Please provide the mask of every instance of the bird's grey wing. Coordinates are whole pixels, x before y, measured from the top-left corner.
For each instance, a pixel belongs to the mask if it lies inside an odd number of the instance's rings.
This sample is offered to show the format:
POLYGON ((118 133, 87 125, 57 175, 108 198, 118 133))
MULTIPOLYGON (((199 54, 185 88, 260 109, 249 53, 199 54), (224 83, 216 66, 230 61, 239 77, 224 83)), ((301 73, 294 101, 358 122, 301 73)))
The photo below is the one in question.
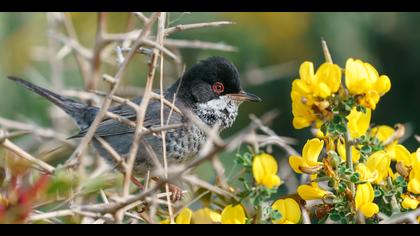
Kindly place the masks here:
MULTIPOLYGON (((102 137, 107 136, 118 135, 135 132, 135 128, 112 119, 107 119, 100 123, 95 133, 96 136, 102 137)), ((148 106, 144 121, 144 127, 149 128, 155 126, 160 126, 160 101, 155 100, 151 100, 148 106)), ((136 122, 136 111, 130 107, 125 105, 120 105, 122 106, 114 107, 108 111, 128 119, 136 122)), ((178 123, 182 123, 182 118, 180 114, 174 112, 171 117, 170 124, 178 123)), ((78 134, 69 138, 74 138, 83 137, 88 131, 88 129, 84 129, 78 134)), ((164 116, 165 118, 168 117, 169 109, 165 107, 164 116)), ((136 102, 140 103, 142 99, 138 99, 136 102)))
MULTIPOLYGON (((136 111, 130 106, 125 104, 121 104, 110 108, 108 111, 123 117, 129 119, 135 117, 136 117, 136 111)), ((138 105, 141 103, 142 99, 142 97, 137 97, 130 100, 130 101, 138 105)), ((149 103, 149 107, 152 102, 154 101, 150 101, 149 103)))

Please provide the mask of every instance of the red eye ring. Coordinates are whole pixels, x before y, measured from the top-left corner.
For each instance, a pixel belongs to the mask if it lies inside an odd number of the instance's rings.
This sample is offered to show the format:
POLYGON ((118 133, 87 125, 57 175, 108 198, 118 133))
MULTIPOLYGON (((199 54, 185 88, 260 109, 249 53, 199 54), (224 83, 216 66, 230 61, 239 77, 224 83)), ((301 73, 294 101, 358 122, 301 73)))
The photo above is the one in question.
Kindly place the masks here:
POLYGON ((212 85, 212 89, 216 94, 220 94, 223 93, 224 89, 224 85, 220 82, 216 82, 216 83, 212 85))

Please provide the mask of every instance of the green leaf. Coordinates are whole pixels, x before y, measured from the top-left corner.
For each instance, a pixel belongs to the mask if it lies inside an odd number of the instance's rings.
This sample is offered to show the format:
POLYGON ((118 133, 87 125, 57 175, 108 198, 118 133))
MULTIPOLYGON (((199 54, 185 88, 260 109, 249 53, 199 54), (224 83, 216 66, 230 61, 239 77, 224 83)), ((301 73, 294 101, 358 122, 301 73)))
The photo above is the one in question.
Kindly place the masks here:
POLYGON ((355 183, 359 181, 360 175, 359 173, 355 173, 350 177, 350 181, 353 183, 355 183))
POLYGON ((339 221, 341 218, 341 216, 339 215, 340 214, 334 213, 330 215, 330 219, 334 221, 339 221))
POLYGON ((365 113, 367 112, 367 110, 364 106, 360 105, 357 105, 356 108, 357 111, 365 113))
POLYGON ((382 196, 382 192, 380 190, 376 190, 374 191, 375 195, 375 198, 382 196))
POLYGON ((363 146, 360 150, 362 153, 367 154, 371 153, 372 152, 372 148, 370 146, 364 145, 366 146, 363 146))
POLYGON ((270 206, 271 212, 270 217, 272 221, 276 221, 281 219, 282 217, 281 211, 280 213, 278 210, 272 209, 270 206))
POLYGON ((342 218, 340 221, 341 224, 347 224, 348 222, 349 221, 345 218, 342 218))
POLYGON ((346 168, 346 170, 344 172, 345 175, 352 175, 353 173, 354 172, 350 169, 346 168))
POLYGON ((338 187, 338 191, 340 192, 344 192, 347 186, 345 183, 341 182, 340 182, 338 187))
POLYGON ((347 130, 346 126, 342 124, 338 124, 336 127, 336 131, 341 134, 343 134, 347 132, 347 130))

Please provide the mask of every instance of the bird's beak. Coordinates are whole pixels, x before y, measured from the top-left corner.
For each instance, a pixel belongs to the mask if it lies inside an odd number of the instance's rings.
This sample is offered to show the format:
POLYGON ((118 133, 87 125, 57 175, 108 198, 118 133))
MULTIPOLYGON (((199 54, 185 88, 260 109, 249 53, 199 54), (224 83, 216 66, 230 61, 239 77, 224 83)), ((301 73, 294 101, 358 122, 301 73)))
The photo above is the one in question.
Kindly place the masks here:
POLYGON ((245 101, 257 102, 261 102, 262 100, 262 99, 255 95, 244 91, 240 91, 239 93, 232 94, 228 94, 228 96, 229 96, 234 100, 242 102, 245 101))

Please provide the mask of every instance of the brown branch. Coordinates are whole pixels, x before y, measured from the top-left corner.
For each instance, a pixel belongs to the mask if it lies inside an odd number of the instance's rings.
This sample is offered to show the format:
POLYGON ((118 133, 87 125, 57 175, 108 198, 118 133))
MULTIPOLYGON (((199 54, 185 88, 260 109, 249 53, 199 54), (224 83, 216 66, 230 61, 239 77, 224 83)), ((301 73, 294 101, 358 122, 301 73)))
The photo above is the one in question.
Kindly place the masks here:
MULTIPOLYGON (((63 22, 64 28, 67 34, 71 39, 72 45, 70 44, 66 44, 74 47, 70 47, 74 49, 76 48, 74 46, 79 47, 78 46, 80 45, 78 43, 76 31, 75 32, 74 26, 70 18, 70 13, 63 13, 63 22)), ((80 54, 81 51, 78 51, 72 50, 77 64, 83 79, 86 85, 89 79, 89 66, 88 62, 85 57, 80 54)))
POLYGON ((198 23, 183 25, 179 25, 165 29, 165 36, 168 36, 173 33, 187 30, 204 28, 213 27, 218 27, 220 26, 234 24, 234 22, 226 21, 219 21, 217 22, 212 22, 198 23))
POLYGON ((134 15, 140 20, 144 23, 148 22, 149 20, 143 13, 139 12, 133 12, 134 15))
POLYGON ((218 43, 213 42, 209 42, 197 40, 193 40, 173 39, 169 39, 165 40, 164 45, 169 47, 184 48, 200 49, 207 50, 216 50, 220 51, 235 52, 239 50, 235 47, 230 45, 228 45, 222 42, 216 42, 218 43))
POLYGON ((31 163, 40 168, 45 172, 48 173, 52 173, 56 170, 55 169, 54 167, 34 157, 7 139, 6 139, 1 140, 0 138, 0 144, 5 148, 31 163))
MULTIPOLYGON (((136 110, 137 114, 136 120, 137 126, 135 131, 133 140, 128 157, 127 166, 128 164, 128 171, 125 176, 124 183, 124 196, 128 196, 128 188, 129 184, 132 174, 132 170, 134 165, 135 159, 140 141, 142 137, 141 129, 142 129, 148 104, 150 99, 157 62, 158 56, 158 50, 154 50, 151 60, 149 64, 149 71, 146 84, 145 91, 143 98, 138 109, 136 110)), ((132 48, 132 52, 136 52, 138 48, 132 48)), ((160 12, 158 15, 160 16, 160 12)))
POLYGON ((101 60, 101 54, 104 48, 111 41, 107 41, 104 37, 106 25, 106 13, 101 12, 103 13, 98 13, 97 22, 98 20, 96 34, 95 38, 95 42, 93 50, 93 55, 90 61, 90 70, 91 76, 87 85, 86 90, 92 90, 96 89, 97 85, 98 82, 101 76, 100 72, 101 60))

